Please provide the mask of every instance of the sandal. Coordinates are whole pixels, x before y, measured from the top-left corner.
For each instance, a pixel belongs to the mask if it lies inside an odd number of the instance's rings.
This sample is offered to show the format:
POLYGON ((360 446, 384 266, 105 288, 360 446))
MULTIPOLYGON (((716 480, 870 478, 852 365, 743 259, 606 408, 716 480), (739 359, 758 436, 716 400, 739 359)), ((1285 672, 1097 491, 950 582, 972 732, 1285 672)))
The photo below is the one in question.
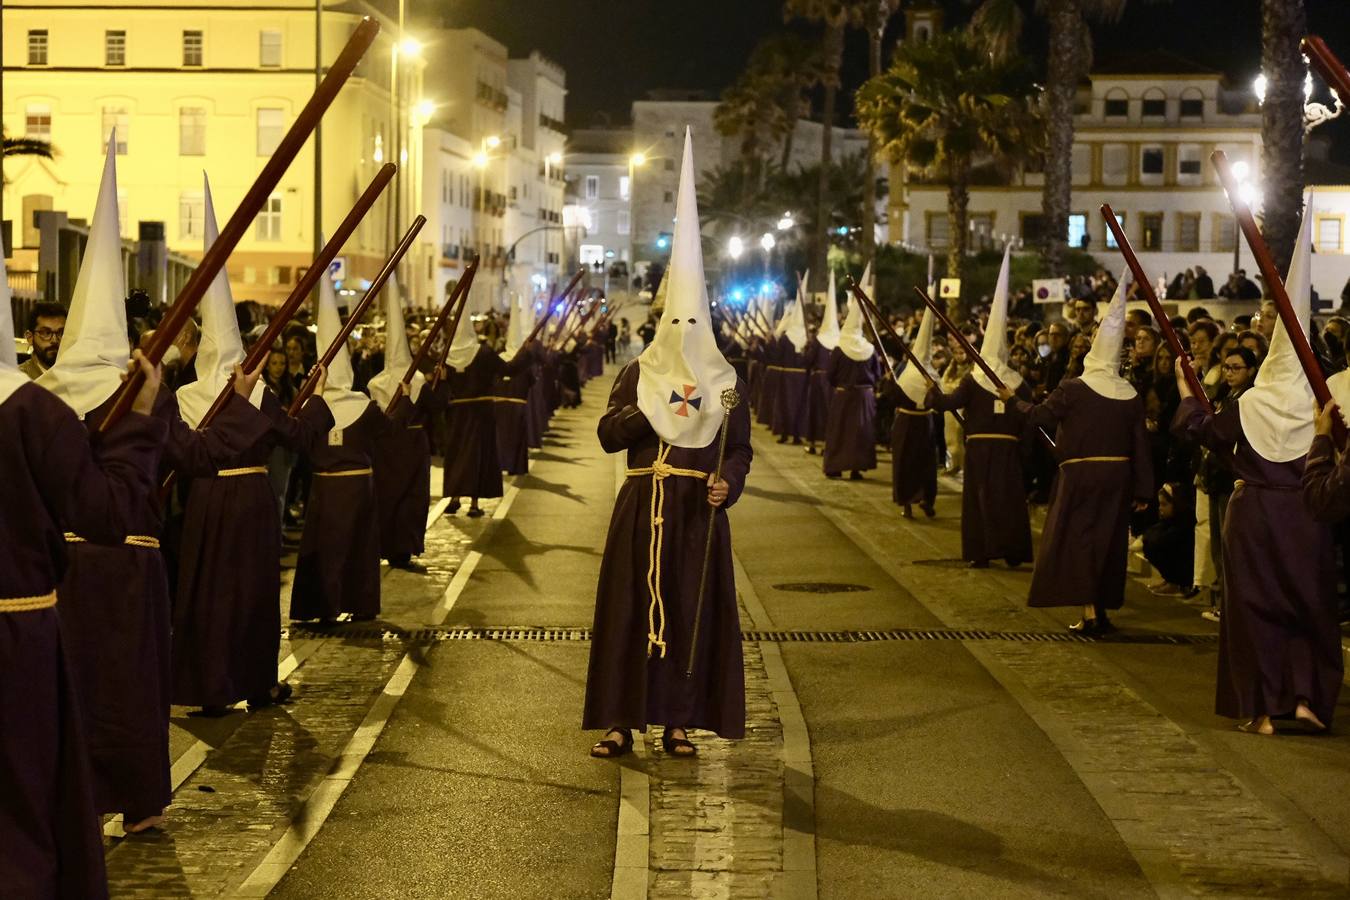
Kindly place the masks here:
POLYGON ((671 729, 667 729, 663 734, 661 740, 662 746, 665 753, 671 756, 685 758, 697 757, 698 752, 696 746, 685 737, 673 737, 670 733, 671 729))
POLYGON ((1237 725, 1237 730, 1244 733, 1255 734, 1266 736, 1272 736, 1277 734, 1272 721, 1264 723, 1265 727, 1260 719, 1254 719, 1249 721, 1241 723, 1237 725))
POLYGON ((609 733, 616 733, 622 736, 622 742, 616 741, 607 737, 598 742, 591 748, 590 755, 595 758, 610 759, 621 757, 632 751, 634 742, 630 728, 612 728, 609 733))

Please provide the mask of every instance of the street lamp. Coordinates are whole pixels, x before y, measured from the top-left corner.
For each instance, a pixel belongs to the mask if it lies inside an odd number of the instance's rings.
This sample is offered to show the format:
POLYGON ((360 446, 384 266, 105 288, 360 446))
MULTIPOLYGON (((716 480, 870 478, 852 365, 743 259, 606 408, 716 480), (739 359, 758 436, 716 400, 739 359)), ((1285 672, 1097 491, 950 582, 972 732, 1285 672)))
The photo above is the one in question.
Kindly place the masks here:
MULTIPOLYGON (((636 231, 633 213, 633 200, 635 192, 635 169, 646 164, 647 155, 641 151, 635 151, 628 156, 628 189, 627 194, 629 221, 629 243, 627 264, 631 267, 635 265, 633 246, 633 235, 636 231)), ((664 250, 659 237, 657 243, 658 249, 664 250)), ((634 270, 630 268, 630 276, 634 270)))
POLYGON ((423 46, 419 40, 409 37, 404 37, 397 45, 398 52, 402 55, 411 58, 420 57, 423 46))
POLYGON ((760 240, 760 244, 766 253, 771 253, 776 244, 776 240, 773 234, 769 232, 765 232, 760 240))
MULTIPOLYGON (((1239 199, 1251 209, 1257 208, 1261 203, 1262 195, 1253 178, 1248 163, 1244 160, 1239 160, 1233 163, 1231 169, 1234 179, 1237 183, 1237 191, 1239 199)), ((1238 234, 1235 220, 1234 231, 1234 257, 1232 270, 1235 274, 1239 269, 1241 240, 1238 234)))
POLYGON ((433 101, 429 99, 422 99, 416 104, 415 108, 420 124, 424 126, 429 123, 435 112, 437 104, 433 101))
POLYGON ((733 236, 729 239, 727 249, 729 255, 733 261, 738 260, 744 249, 744 243, 741 237, 737 236, 733 236))
POLYGON ((791 229, 795 223, 792 214, 789 212, 785 212, 783 216, 777 221, 777 228, 780 232, 791 229))
MULTIPOLYGON (((1314 87, 1312 76, 1310 72, 1305 76, 1304 87, 1303 125, 1305 134, 1311 132, 1315 127, 1339 116, 1344 110, 1343 101, 1333 89, 1332 96, 1335 102, 1334 110, 1323 104, 1310 101, 1314 87)), ((1252 86, 1259 105, 1264 103, 1268 84, 1266 75, 1262 73, 1255 78, 1252 86)))

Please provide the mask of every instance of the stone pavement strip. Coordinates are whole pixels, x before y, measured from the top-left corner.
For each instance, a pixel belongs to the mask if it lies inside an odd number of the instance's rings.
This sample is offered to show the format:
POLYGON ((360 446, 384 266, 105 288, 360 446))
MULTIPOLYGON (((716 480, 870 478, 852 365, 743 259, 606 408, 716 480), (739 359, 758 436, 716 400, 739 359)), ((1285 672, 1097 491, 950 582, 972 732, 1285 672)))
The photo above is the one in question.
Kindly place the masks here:
MULTIPOLYGON (((1160 896, 1196 895, 1346 897, 1349 878, 1345 857, 1309 843, 1207 749, 1122 682, 1113 671, 1096 659, 1091 645, 1005 642, 966 642, 967 647, 1039 723, 1104 810, 1160 896)), ((821 479, 811 462, 785 448, 770 448, 764 456, 804 493, 827 500, 820 507, 855 543, 914 593, 948 628, 1044 629, 1045 614, 1027 609, 1011 575, 995 570, 977 572, 955 567, 912 565, 916 543, 940 554, 954 549, 934 533, 896 519, 897 527, 877 529, 868 518, 881 510, 894 519, 888 495, 848 483, 821 479)))

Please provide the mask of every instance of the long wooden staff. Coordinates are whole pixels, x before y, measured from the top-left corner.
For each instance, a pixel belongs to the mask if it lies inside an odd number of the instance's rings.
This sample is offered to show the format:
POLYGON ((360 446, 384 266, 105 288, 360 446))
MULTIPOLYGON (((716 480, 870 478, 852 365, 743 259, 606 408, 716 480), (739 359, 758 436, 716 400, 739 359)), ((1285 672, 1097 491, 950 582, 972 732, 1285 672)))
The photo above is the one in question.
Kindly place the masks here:
MULTIPOLYGON (((1325 406, 1332 398, 1324 375, 1295 312, 1281 277, 1248 204, 1240 197, 1237 183, 1224 150, 1215 150, 1211 156, 1211 161, 1219 175, 1235 217, 1243 233, 1277 309, 1279 315, 1319 406, 1325 406)), ((1347 435, 1345 424, 1339 417, 1333 417, 1333 437, 1338 447, 1345 447, 1347 435)))
POLYGON ((1189 354, 1182 345, 1170 320, 1109 204, 1104 203, 1099 209, 1116 242, 1117 246, 1131 271, 1137 288, 1142 292, 1157 324, 1176 359, 1180 360, 1184 377, 1194 397, 1212 414, 1213 408, 1193 367, 1189 354))
POLYGON ((563 342, 559 339, 566 333, 569 319, 583 300, 584 289, 579 288, 576 293, 565 305, 557 320, 554 332, 548 342, 549 349, 557 349, 563 342))
POLYGON ((362 298, 355 307, 298 392, 288 411, 291 416, 297 415, 313 392, 320 376, 320 366, 325 371, 345 344, 352 331, 360 321, 366 310, 392 274, 403 257, 407 252, 426 221, 424 216, 418 214, 362 298))
POLYGON ((580 320, 569 333, 567 338, 562 343, 564 347, 569 339, 574 340, 584 327, 586 323, 599 307, 602 303, 604 298, 596 298, 589 309, 581 316, 580 320))
MULTIPOLYGON (((270 195, 378 34, 380 27, 375 20, 364 17, 319 86, 299 114, 228 221, 178 294, 173 305, 160 322, 143 355, 153 366, 159 363, 238 243, 243 237, 270 195)), ((124 382, 109 413, 98 426, 101 433, 109 429, 128 411, 145 378, 138 369, 124 382)))
MULTIPOLYGON (((973 362, 977 364, 995 387, 1001 390, 1007 390, 1007 386, 994 372, 987 362, 950 320, 932 299, 921 289, 915 286, 914 291, 918 296, 934 313, 938 321, 958 342, 973 362)), ((1050 450, 1055 450, 1054 440, 1038 425, 1037 430, 1050 450)))
POLYGON ((471 269, 467 269, 457 288, 462 287, 462 294, 464 299, 450 323, 448 331, 444 337, 442 348, 430 382, 430 387, 433 391, 437 386, 444 371, 450 350, 467 306, 468 294, 477 271, 477 265, 471 269))
MULTIPOLYGON (((846 285, 852 292, 872 330, 879 351, 886 362, 891 374, 892 380, 898 384, 898 377, 877 331, 875 322, 880 320, 888 333, 906 355, 910 365, 915 367, 931 387, 941 388, 936 379, 918 359, 905 341, 856 282, 849 276, 846 280, 846 285)), ((949 412, 960 427, 965 428, 964 418, 960 413, 953 410, 949 412)))
POLYGON ((1329 48, 1321 37, 1311 34, 1302 39, 1301 48, 1308 58, 1311 65, 1344 102, 1350 102, 1350 73, 1339 59, 1329 48))
MULTIPOLYGON (((704 549, 694 621, 692 629, 690 649, 685 678, 691 678, 693 673, 706 591, 717 508, 709 506, 704 549)), ((718 452, 713 484, 720 480, 725 454, 731 413, 741 402, 740 395, 734 387, 723 390, 719 398, 725 413, 720 431, 718 452)))
POLYGON ((516 357, 527 346, 536 339, 552 315, 558 300, 553 299, 553 296, 565 297, 570 292, 585 273, 584 269, 579 268, 561 295, 552 295, 543 317, 535 325, 531 333, 520 346, 515 355, 516 357))
MULTIPOLYGON (((475 257, 467 266, 464 274, 454 288, 436 319, 433 325, 420 345, 401 381, 404 386, 411 385, 412 380, 429 353, 434 336, 441 333, 450 314, 454 312, 456 326, 467 300, 467 291, 479 264, 479 257, 475 257)), ((386 415, 392 415, 401 397, 401 393, 396 391, 386 410, 386 415)), ((439 365, 431 378, 434 387, 439 369, 439 365)))

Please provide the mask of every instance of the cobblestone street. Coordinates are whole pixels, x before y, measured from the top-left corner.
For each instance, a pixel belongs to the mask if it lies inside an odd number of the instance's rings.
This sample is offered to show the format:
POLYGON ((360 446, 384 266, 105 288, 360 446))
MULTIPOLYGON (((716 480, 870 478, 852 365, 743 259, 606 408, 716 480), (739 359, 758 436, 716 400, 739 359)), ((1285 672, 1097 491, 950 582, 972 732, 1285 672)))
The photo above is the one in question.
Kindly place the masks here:
POLYGON ((586 756, 594 735, 579 731, 596 570, 620 470, 599 448, 593 432, 607 385, 591 384, 581 409, 561 412, 531 466, 478 521, 449 515, 434 497, 424 573, 386 569, 381 619, 286 631, 281 658, 297 697, 286 707, 210 721, 174 711, 175 800, 162 833, 126 837, 109 821, 109 872, 114 897, 790 898, 923 897, 1346 896, 1350 883, 1350 809, 1326 801, 1350 788, 1350 741, 1344 737, 1267 739, 1239 734, 1211 713, 1217 630, 1188 604, 1131 586, 1119 640, 1069 639, 1062 613, 1024 607, 1029 568, 972 570, 957 563, 959 483, 944 480, 935 521, 901 520, 886 479, 825 480, 814 457, 755 432, 757 456, 745 496, 732 513, 745 654, 748 736, 737 743, 695 732, 701 756, 693 763, 663 753, 657 728, 639 739, 638 752, 613 765, 586 756))

